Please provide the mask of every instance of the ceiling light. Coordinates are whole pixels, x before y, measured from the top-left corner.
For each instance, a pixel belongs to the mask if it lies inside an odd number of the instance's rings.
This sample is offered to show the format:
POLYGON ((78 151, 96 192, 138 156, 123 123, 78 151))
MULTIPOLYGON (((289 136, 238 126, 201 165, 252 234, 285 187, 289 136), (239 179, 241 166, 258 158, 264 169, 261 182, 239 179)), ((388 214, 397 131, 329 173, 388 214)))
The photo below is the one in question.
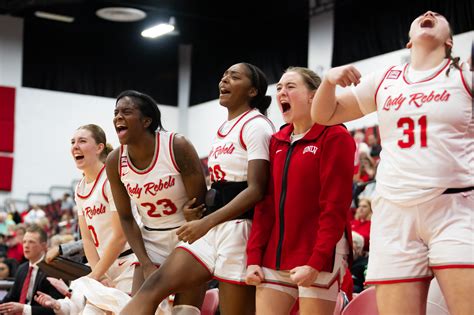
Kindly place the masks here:
POLYGON ((151 38, 155 38, 173 32, 175 29, 175 21, 174 17, 171 17, 168 23, 161 23, 145 30, 140 34, 144 37, 151 38))
POLYGON ((36 17, 62 22, 71 23, 74 21, 74 17, 56 14, 42 11, 37 11, 34 13, 36 17))
POLYGON ((141 20, 145 18, 147 14, 143 11, 138 9, 125 7, 106 7, 108 8, 103 8, 96 11, 96 15, 101 18, 107 20, 117 22, 133 22, 141 20))

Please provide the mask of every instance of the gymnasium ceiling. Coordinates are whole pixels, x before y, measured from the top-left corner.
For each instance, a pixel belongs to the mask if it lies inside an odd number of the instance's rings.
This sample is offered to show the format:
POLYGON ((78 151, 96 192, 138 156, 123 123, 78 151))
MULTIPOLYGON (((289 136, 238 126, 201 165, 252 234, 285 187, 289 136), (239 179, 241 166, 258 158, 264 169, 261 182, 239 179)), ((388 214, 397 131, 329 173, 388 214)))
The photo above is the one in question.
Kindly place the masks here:
POLYGON ((233 63, 241 61, 251 62, 261 67, 269 78, 270 83, 275 82, 284 68, 292 64, 305 65, 307 57, 308 27, 310 3, 323 9, 335 0, 136 0, 0 0, 0 14, 24 18, 23 86, 112 97, 125 88, 133 88, 150 93, 162 104, 177 105, 178 47, 183 44, 192 44, 192 63, 191 104, 198 104, 217 97, 216 83, 225 69, 233 63), (107 21, 98 17, 95 11, 106 7, 127 7, 139 9, 146 13, 146 18, 140 21, 124 23, 107 21), (177 33, 152 40, 140 37, 141 30, 160 22, 167 21, 174 16, 177 33), (35 16, 36 10, 73 17, 72 24, 41 19, 35 16))

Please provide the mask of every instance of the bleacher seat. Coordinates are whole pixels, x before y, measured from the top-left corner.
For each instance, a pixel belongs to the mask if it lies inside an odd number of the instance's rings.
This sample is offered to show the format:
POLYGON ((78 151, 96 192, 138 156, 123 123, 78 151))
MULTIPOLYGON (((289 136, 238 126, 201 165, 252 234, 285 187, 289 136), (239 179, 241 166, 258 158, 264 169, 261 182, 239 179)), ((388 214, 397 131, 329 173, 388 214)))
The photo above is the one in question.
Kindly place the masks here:
POLYGON ((214 315, 216 312, 219 305, 219 292, 218 288, 214 288, 214 289, 207 290, 206 293, 201 310, 201 315, 214 315))
POLYGON ((376 302, 375 287, 370 287, 359 294, 348 304, 342 312, 342 315, 379 315, 376 302))

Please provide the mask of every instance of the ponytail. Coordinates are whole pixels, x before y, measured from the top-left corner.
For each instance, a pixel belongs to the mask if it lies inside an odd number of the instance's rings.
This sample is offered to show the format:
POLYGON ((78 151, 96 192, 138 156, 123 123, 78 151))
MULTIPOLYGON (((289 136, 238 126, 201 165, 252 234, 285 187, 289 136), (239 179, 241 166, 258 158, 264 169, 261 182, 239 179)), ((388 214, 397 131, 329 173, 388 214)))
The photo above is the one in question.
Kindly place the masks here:
MULTIPOLYGON (((449 73, 452 67, 457 68, 455 69, 461 70, 459 63, 460 59, 460 57, 453 57, 452 54, 452 47, 446 46, 445 51, 445 58, 447 58, 452 62, 446 71, 446 76, 449 76, 449 73)), ((450 34, 451 41, 453 38, 453 33, 451 29, 450 34)))
POLYGON ((104 148, 102 152, 100 157, 103 162, 106 160, 108 155, 113 151, 113 147, 110 143, 106 143, 104 148))
POLYGON ((250 73, 250 78, 252 85, 257 91, 257 95, 249 101, 252 108, 256 108, 264 115, 266 115, 268 109, 271 103, 271 96, 266 95, 267 88, 268 86, 267 79, 265 75, 261 69, 256 66, 249 63, 243 63, 247 67, 250 73))

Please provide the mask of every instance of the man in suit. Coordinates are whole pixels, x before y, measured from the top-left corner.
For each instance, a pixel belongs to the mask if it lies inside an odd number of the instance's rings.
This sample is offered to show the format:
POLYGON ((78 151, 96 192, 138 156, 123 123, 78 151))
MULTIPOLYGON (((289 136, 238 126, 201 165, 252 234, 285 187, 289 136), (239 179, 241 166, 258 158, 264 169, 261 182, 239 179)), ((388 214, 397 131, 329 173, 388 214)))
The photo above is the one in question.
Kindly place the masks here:
POLYGON ((44 292, 56 298, 64 297, 48 282, 45 274, 38 268, 37 264, 43 259, 47 249, 47 236, 44 230, 35 225, 28 228, 23 240, 24 256, 28 261, 19 266, 15 277, 15 281, 13 286, 5 297, 0 305, 0 314, 25 315, 36 315, 49 314, 54 315, 54 311, 50 308, 43 307, 34 300, 34 297, 38 291, 44 292))

